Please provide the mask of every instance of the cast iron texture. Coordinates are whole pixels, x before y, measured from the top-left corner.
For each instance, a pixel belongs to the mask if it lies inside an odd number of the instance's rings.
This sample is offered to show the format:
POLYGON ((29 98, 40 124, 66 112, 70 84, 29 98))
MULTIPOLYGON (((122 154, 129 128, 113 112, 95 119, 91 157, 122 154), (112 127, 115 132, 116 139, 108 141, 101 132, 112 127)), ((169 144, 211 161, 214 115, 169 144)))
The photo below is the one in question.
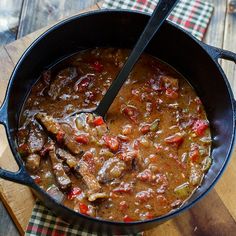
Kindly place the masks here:
POLYGON ((235 134, 235 117, 234 100, 232 92, 226 77, 217 61, 220 57, 231 60, 236 62, 236 54, 203 44, 173 24, 166 22, 148 46, 146 52, 157 57, 171 65, 187 78, 191 85, 195 88, 205 107, 211 125, 212 141, 212 152, 213 164, 204 179, 202 185, 182 207, 169 214, 149 221, 132 223, 119 223, 91 218, 75 212, 59 204, 35 184, 24 168, 23 163, 16 149, 16 134, 19 116, 22 106, 32 86, 36 81, 42 71, 69 55, 83 49, 97 47, 109 47, 132 48, 147 23, 150 16, 136 12, 113 10, 105 10, 75 16, 60 23, 50 29, 36 40, 26 51, 18 63, 11 77, 4 102, 0 110, 0 123, 4 124, 11 149, 20 168, 18 172, 14 173, 6 171, 0 168, 0 177, 30 186, 41 201, 58 215, 69 222, 80 225, 85 230, 99 234, 106 235, 126 233, 134 233, 151 228, 176 215, 194 204, 212 188, 221 175, 229 159, 233 146, 235 134))

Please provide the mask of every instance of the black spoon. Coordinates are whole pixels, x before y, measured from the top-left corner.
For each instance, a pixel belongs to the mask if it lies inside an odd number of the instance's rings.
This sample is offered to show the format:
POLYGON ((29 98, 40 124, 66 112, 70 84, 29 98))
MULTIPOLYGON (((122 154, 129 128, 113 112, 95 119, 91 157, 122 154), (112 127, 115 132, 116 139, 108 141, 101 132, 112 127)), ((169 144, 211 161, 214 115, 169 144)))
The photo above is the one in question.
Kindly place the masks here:
MULTIPOLYGON (((152 15, 140 37, 121 70, 118 75, 109 88, 97 107, 92 113, 96 115, 101 116, 104 118, 108 110, 119 91, 122 86, 126 80, 130 72, 145 49, 157 31, 163 23, 168 16, 171 11, 179 0, 160 0, 155 9, 152 15)), ((92 110, 88 111, 80 111, 79 113, 88 113, 92 110)))

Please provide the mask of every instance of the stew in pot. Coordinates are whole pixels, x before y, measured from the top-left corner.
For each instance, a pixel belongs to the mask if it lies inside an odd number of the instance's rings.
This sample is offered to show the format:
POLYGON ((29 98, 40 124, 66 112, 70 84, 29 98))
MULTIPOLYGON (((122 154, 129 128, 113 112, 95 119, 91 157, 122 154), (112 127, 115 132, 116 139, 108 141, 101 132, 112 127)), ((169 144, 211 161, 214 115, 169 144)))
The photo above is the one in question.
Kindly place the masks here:
POLYGON ((23 107, 19 122, 18 139, 19 151, 25 163, 27 169, 36 183, 58 201, 82 214, 113 221, 122 221, 127 222, 150 219, 163 215, 182 205, 200 185, 204 175, 211 165, 210 151, 211 145, 211 139, 209 125, 203 105, 193 89, 181 75, 167 64, 149 55, 144 54, 133 69, 112 105, 105 119, 88 112, 75 115, 70 115, 81 110, 94 110, 121 68, 129 53, 127 49, 97 48, 80 52, 64 60, 48 70, 44 71, 37 82, 33 87, 23 107))

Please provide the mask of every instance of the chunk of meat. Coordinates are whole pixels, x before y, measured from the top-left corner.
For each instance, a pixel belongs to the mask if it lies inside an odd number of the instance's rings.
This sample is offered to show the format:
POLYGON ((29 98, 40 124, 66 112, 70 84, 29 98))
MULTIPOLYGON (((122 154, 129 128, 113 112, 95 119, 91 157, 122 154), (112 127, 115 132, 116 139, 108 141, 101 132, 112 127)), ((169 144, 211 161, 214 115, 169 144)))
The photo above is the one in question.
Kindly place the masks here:
POLYGON ((60 148, 59 147, 56 151, 56 153, 62 160, 66 162, 69 167, 73 169, 77 167, 76 166, 78 165, 78 163, 75 157, 66 151, 60 148))
POLYGON ((50 133, 54 135, 54 137, 61 131, 61 127, 60 127, 59 123, 57 123, 53 117, 48 115, 44 113, 37 113, 35 116, 35 117, 44 128, 46 128, 46 130, 50 133))
POLYGON ((104 162, 103 167, 99 170, 97 179, 98 177, 99 182, 104 183, 110 182, 111 181, 122 176, 122 175, 127 168, 125 162, 115 157, 113 158, 111 158, 104 162))
POLYGON ((59 96, 62 89, 70 83, 73 79, 77 77, 77 72, 75 67, 69 67, 59 72, 55 79, 51 84, 49 89, 48 94, 52 99, 56 100, 59 96))
MULTIPOLYGON (((95 177, 89 170, 88 166, 86 162, 82 160, 80 160, 79 165, 79 170, 78 170, 88 188, 88 196, 89 196, 88 200, 91 201, 95 201, 96 199, 101 197, 101 195, 95 195, 93 194, 100 193, 102 189, 98 181, 95 177)), ((105 197, 105 194, 104 195, 105 197)))
POLYGON ((51 140, 49 140, 43 147, 41 151, 40 150, 40 155, 41 157, 45 157, 48 153, 49 151, 53 149, 54 146, 51 140))
POLYGON ((71 126, 67 124, 60 124, 51 116, 47 115, 44 113, 37 113, 35 117, 46 130, 61 144, 64 144, 68 149, 71 153, 76 154, 81 154, 81 149, 80 145, 76 142, 74 132, 71 126))
POLYGON ((82 155, 80 154, 84 152, 82 151, 80 146, 70 137, 67 136, 64 141, 64 144, 70 152, 77 155, 82 155))
POLYGON ((26 159, 25 164, 27 169, 33 172, 37 170, 38 170, 39 166, 40 166, 40 162, 41 158, 38 154, 30 154, 26 159))
POLYGON ((65 197, 63 193, 61 192, 57 186, 53 184, 54 185, 52 185, 46 190, 49 195, 57 201, 57 202, 62 203, 65 197))
POLYGON ((52 150, 49 151, 49 156, 51 160, 53 172, 58 183, 60 188, 63 190, 67 190, 71 187, 71 183, 72 184, 70 179, 67 175, 64 170, 63 165, 59 159, 57 157, 55 150, 55 145, 52 150))
POLYGON ((42 149, 44 145, 46 140, 45 135, 44 135, 42 130, 37 126, 32 124, 29 129, 28 139, 27 142, 30 152, 30 153, 34 153, 38 152, 42 149))
POLYGON ((81 144, 76 141, 76 136, 74 132, 74 129, 68 124, 64 123, 60 125, 62 129, 65 133, 64 142, 64 144, 71 153, 76 155, 80 155, 84 152, 83 151, 81 148, 81 144))

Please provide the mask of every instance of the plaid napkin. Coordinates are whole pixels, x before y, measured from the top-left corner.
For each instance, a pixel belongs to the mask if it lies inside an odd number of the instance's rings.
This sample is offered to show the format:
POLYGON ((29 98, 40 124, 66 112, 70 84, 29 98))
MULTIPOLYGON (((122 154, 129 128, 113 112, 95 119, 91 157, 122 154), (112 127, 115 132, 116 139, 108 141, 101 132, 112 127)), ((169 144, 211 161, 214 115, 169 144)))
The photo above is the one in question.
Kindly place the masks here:
MULTIPOLYGON (((70 225, 54 215, 51 211, 46 208, 41 202, 37 200, 35 205, 30 219, 26 230, 25 236, 31 236, 35 235, 40 236, 96 236, 96 234, 89 233, 85 232, 83 232, 83 228, 80 227, 82 226, 74 225, 70 225)), ((141 236, 144 234, 141 232, 135 235, 136 236, 141 236)))
MULTIPOLYGON (((172 12, 168 18, 169 20, 185 29, 186 30, 191 33, 197 38, 201 40, 205 33, 213 11, 213 6, 205 1, 195 0, 181 0, 172 12)), ((70 225, 63 221, 46 208, 38 201, 37 201, 32 213, 25 235, 30 236, 34 235, 55 236, 64 236, 68 235, 72 236, 76 235, 85 236, 94 236, 96 235, 84 232, 82 230, 79 226, 70 225)), ((118 9, 129 9, 143 11, 151 14, 157 3, 159 0, 106 0, 101 8, 118 9)), ((138 234, 142 236, 142 233, 138 234)))
MULTIPOLYGON (((207 29, 207 27, 213 12, 213 5, 204 1, 196 0, 181 0, 173 10, 168 19, 170 21, 178 25, 187 31, 200 40, 202 40, 207 29)), ((103 4, 102 8, 117 9, 128 9, 146 12, 151 14, 159 0, 105 0, 104 4, 103 4)))

